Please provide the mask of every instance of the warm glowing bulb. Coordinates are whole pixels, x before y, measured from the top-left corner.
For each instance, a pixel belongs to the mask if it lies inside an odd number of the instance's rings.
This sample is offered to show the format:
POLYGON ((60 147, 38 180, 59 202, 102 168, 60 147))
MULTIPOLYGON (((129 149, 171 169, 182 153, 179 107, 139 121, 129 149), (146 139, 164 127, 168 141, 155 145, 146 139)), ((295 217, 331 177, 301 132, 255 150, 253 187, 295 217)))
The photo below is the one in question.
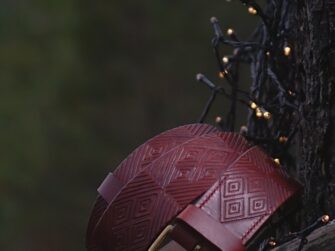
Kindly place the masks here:
POLYGON ((248 9, 248 12, 253 15, 256 15, 257 14, 257 10, 254 8, 250 6, 248 9))
POLYGON ((293 91, 289 90, 288 89, 288 94, 293 97, 296 95, 293 91))
POLYGON ((196 245, 193 250, 195 251, 199 251, 203 248, 199 245, 196 245))
POLYGON ((271 119, 271 113, 267 111, 266 110, 263 114, 264 118, 268 120, 271 119))
POLYGON ((254 110, 258 107, 256 103, 255 102, 251 102, 250 104, 250 108, 254 110))
POLYGON ((329 215, 323 215, 321 220, 322 220, 323 223, 328 223, 330 219, 329 215))
POLYGON ((280 136, 279 138, 279 142, 282 143, 286 143, 288 141, 288 137, 284 136, 280 136))
POLYGON ((231 36, 232 35, 234 34, 234 30, 230 28, 227 30, 227 35, 231 36))
POLYGON ((247 126, 243 125, 240 127, 240 134, 245 135, 247 134, 248 130, 247 126))
POLYGON ((225 64, 227 64, 229 62, 229 58, 225 56, 226 57, 222 57, 224 58, 222 59, 225 64))
POLYGON ((285 56, 289 56, 291 53, 291 48, 289 46, 285 46, 287 47, 284 47, 284 54, 285 56))
POLYGON ((218 124, 220 124, 222 121, 222 117, 218 116, 215 118, 215 122, 218 124))
POLYGON ((267 56, 270 56, 270 52, 268 50, 266 53, 267 56))
POLYGON ((269 244, 271 247, 275 247, 277 245, 276 241, 272 240, 271 241, 270 239, 269 244))
POLYGON ((279 158, 275 158, 274 161, 277 165, 280 165, 280 159, 279 158))
POLYGON ((263 114, 260 108, 257 107, 256 110, 256 117, 260 118, 263 117, 263 114))
POLYGON ((219 77, 223 79, 225 76, 225 72, 219 72, 219 77))

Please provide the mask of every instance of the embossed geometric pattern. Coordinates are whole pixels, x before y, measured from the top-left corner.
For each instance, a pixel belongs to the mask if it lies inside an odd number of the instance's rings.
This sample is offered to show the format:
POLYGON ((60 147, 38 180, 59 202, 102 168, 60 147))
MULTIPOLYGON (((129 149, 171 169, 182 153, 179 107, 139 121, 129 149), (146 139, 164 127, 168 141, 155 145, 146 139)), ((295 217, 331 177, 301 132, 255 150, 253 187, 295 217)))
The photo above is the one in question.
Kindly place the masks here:
POLYGON ((226 225, 231 229, 236 229, 235 234, 240 234, 244 244, 250 238, 271 214, 298 189, 297 183, 288 182, 287 177, 268 156, 266 156, 258 147, 253 147, 241 154, 238 159, 223 172, 220 181, 215 183, 199 200, 195 205, 203 210, 214 219, 226 225), (263 157, 263 162, 260 161, 263 157))
MULTIPOLYGON (((175 147, 195 137, 210 133, 220 133, 214 127, 204 124, 193 124, 189 125, 183 126, 166 131, 148 141, 139 147, 122 162, 113 174, 119 181, 125 184, 134 177, 154 160, 158 158, 164 153, 169 151, 175 147)), ((92 235, 96 225, 100 220, 101 217, 106 209, 108 204, 99 196, 95 205, 90 218, 87 230, 87 246, 94 245, 96 244, 92 243, 92 235)))
POLYGON ((230 220, 237 219, 245 216, 244 209, 245 207, 244 202, 245 202, 243 198, 234 198, 236 199, 224 200, 223 202, 223 206, 224 212, 223 210, 224 215, 224 219, 228 219, 230 220))
POLYGON ((226 179, 224 181, 224 190, 223 188, 224 197, 227 197, 241 195, 244 193, 245 180, 244 182, 243 177, 234 177, 236 178, 226 179))
POLYGON ((144 250, 148 242, 159 229, 160 225, 168 220, 167 216, 176 214, 181 208, 172 200, 168 198, 146 171, 142 171, 134 180, 134 181, 126 186, 121 193, 110 206, 103 217, 104 221, 102 221, 97 230, 99 235, 103 238, 102 246, 112 246, 112 243, 118 243, 119 246, 117 246, 111 250, 124 250, 124 248, 131 244, 131 250, 144 250), (120 233, 122 233, 122 239, 119 238, 120 233))
POLYGON ((182 126, 165 132, 151 139, 144 144, 139 147, 123 161, 113 174, 121 181, 128 182, 131 178, 135 177, 138 172, 142 170, 153 161, 158 158, 163 154, 167 152, 177 146, 197 136, 200 136, 209 133, 218 131, 214 128, 208 125, 200 124, 195 124, 193 125, 182 126), (133 168, 126 168, 130 166, 133 168))
MULTIPOLYGON (((150 140, 138 148, 124 160, 113 174, 122 184, 120 190, 111 201, 104 211, 93 219, 97 221, 94 230, 88 230, 88 250, 92 251, 99 247, 99 251, 122 250, 130 251, 134 250, 146 250, 157 235, 180 211, 197 198, 203 194, 196 205, 218 221, 227 224, 232 224, 237 221, 251 218, 260 219, 278 206, 278 201, 284 201, 291 193, 290 188, 282 188, 286 181, 283 174, 277 174, 284 179, 273 180, 272 176, 276 171, 272 161, 256 148, 250 148, 246 141, 240 135, 232 133, 222 133, 210 126, 197 124, 177 128, 166 132, 150 140), (264 174, 268 174, 269 178, 264 180, 264 174), (261 163, 262 159, 266 158, 265 163, 261 163)), ((246 240, 251 233, 247 232, 241 238, 246 240)))
POLYGON ((141 250, 144 246, 148 246, 159 230, 185 206, 209 188, 218 178, 223 169, 227 167, 240 155, 240 151, 247 149, 246 145, 242 146, 233 142, 242 138, 238 135, 227 138, 212 128, 207 126, 205 130, 199 130, 199 126, 191 126, 192 136, 186 141, 171 144, 166 143, 164 147, 152 142, 146 145, 141 145, 140 150, 136 150, 120 166, 121 170, 113 173, 122 181, 128 180, 117 196, 106 210, 97 227, 96 232, 100 245, 106 247, 117 241, 119 246, 114 246, 112 250, 122 250, 126 245, 128 250, 141 250), (149 227, 145 235, 136 234, 138 229, 144 229, 144 224, 149 227), (133 170, 125 171, 126 167, 133 170), (123 238, 119 239, 120 232, 123 238))
POLYGON ((264 213, 266 213, 267 209, 267 201, 268 199, 266 195, 262 195, 264 196, 259 196, 249 197, 249 205, 248 210, 249 208, 248 214, 251 215, 258 215, 264 213))
POLYGON ((269 182, 265 181, 263 176, 256 176, 256 172, 251 172, 250 167, 248 171, 239 169, 240 172, 230 170, 230 175, 225 176, 222 181, 220 186, 221 188, 221 216, 220 218, 221 222, 226 222, 236 220, 240 220, 244 218, 248 218, 256 216, 262 214, 266 213, 269 205, 268 200, 266 193, 269 188, 265 185, 269 182))
POLYGON ((135 203, 134 218, 140 218, 150 214, 152 211, 158 198, 158 193, 153 193, 153 194, 141 196, 137 197, 135 203))

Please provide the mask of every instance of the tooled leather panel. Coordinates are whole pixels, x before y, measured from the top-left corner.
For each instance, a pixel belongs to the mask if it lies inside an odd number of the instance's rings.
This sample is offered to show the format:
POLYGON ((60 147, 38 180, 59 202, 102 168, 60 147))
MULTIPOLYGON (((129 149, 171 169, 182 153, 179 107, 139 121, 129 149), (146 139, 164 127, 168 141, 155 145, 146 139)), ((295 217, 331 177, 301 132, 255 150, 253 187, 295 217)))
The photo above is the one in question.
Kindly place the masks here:
MULTIPOLYGON (((297 190, 297 185, 288 181, 286 175, 258 148, 249 148, 248 144, 243 137, 234 133, 222 133, 208 125, 200 125, 196 124, 180 127, 181 132, 171 130, 156 137, 144 144, 133 152, 119 167, 113 174, 119 182, 119 192, 114 192, 109 204, 101 215, 95 226, 96 231, 92 237, 95 247, 99 247, 101 251, 120 250, 145 250, 166 224, 190 203, 204 193, 201 199, 196 205, 217 222, 224 225, 245 244, 259 228, 279 206, 297 190)), ((108 186, 113 186, 113 182, 104 188, 108 190, 108 186)))
MULTIPOLYGON (((105 197, 100 194, 93 208, 87 229, 86 246, 88 247, 95 246, 92 236, 95 229, 108 205, 114 198, 124 185, 137 175, 137 173, 141 171, 153 161, 165 153, 184 142, 199 136, 209 133, 219 133, 218 129, 206 124, 191 124, 178 127, 164 132, 154 137, 134 150, 124 161, 122 161, 113 174, 114 179, 105 179, 105 188, 103 193, 107 193, 109 191, 113 191, 113 193, 109 192, 112 196, 109 196, 107 203, 105 197)), ((87 249, 91 251, 91 248, 87 249)))
POLYGON ((250 239, 271 215, 287 200, 299 190, 300 185, 287 177, 277 164, 270 158, 258 147, 253 147, 241 155, 227 170, 223 172, 220 178, 201 198, 195 205, 201 209, 218 222, 222 224, 241 239, 242 243, 246 244, 250 239))
MULTIPOLYGON (((187 205, 206 191, 220 176, 221 170, 226 168, 243 152, 249 147, 247 143, 240 135, 229 133, 213 132, 201 136, 177 146, 149 164, 124 186, 119 193, 108 207, 101 219, 95 234, 97 240, 104 250, 145 250, 155 237, 170 220, 174 217, 187 205)), ((127 168, 131 168, 130 164, 127 168)))

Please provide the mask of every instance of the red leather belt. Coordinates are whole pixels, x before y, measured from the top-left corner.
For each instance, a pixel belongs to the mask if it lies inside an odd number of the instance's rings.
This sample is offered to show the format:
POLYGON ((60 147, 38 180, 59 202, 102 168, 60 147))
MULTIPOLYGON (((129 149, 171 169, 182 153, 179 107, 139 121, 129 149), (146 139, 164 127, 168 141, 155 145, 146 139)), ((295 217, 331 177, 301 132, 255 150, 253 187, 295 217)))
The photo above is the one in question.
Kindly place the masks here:
POLYGON ((234 133, 223 133, 208 125, 196 124, 181 127, 168 131, 148 141, 133 152, 116 170, 113 174, 109 174, 98 190, 100 195, 97 200, 90 218, 87 233, 87 250, 92 251, 126 250, 124 251, 139 250, 215 250, 235 251, 244 250, 248 242, 277 209, 298 191, 300 186, 286 175, 273 161, 257 147, 250 147, 243 137, 234 133), (168 235, 172 241, 160 244, 163 229, 169 228, 168 235))

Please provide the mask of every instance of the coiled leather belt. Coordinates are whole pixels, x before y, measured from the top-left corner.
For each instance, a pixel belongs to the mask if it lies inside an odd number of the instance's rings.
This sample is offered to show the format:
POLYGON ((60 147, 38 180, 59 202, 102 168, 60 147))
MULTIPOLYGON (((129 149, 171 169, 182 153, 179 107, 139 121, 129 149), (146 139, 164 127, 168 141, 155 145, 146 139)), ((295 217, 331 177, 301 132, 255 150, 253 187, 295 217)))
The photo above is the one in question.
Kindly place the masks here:
POLYGON ((240 134, 220 132, 210 125, 194 124, 173 129, 156 136, 138 148, 123 161, 113 174, 109 174, 98 189, 99 195, 90 218, 87 231, 87 251, 134 250, 214 250, 237 251, 244 250, 247 244, 269 218, 290 198, 300 190, 300 185, 290 178, 258 147, 251 147, 240 134))

